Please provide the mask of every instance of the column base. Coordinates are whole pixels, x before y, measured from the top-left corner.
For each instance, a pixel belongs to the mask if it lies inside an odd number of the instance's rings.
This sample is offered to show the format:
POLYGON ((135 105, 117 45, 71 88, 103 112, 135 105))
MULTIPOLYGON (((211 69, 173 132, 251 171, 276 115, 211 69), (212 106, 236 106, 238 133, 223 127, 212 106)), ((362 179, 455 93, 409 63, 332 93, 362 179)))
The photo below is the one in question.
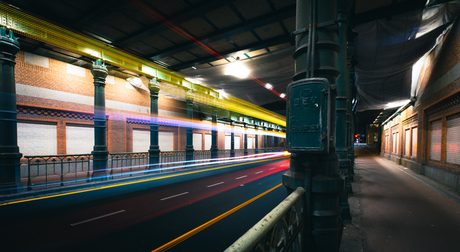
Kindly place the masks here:
POLYGON ((21 192, 24 190, 23 185, 21 181, 20 166, 20 159, 23 155, 20 153, 0 153, 0 194, 11 194, 21 192))
POLYGON ((108 151, 102 150, 95 150, 97 151, 92 151, 93 159, 93 172, 91 175, 91 180, 94 181, 104 181, 108 179, 108 151))

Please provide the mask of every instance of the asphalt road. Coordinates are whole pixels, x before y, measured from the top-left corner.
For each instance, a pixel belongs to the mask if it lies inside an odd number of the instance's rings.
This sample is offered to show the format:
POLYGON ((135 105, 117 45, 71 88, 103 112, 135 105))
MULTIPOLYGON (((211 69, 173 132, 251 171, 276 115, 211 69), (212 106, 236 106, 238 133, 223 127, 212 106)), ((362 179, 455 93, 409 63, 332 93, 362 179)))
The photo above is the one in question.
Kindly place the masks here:
POLYGON ((0 232, 2 251, 152 251, 191 231, 186 237, 172 243, 167 248, 171 251, 223 251, 287 196, 286 189, 281 184, 281 176, 289 166, 288 158, 246 169, 239 170, 223 174, 197 178, 190 175, 191 179, 158 187, 111 196, 109 190, 105 190, 106 197, 93 200, 91 193, 101 194, 101 190, 28 202, 19 203, 14 206, 0 206, 1 224, 0 232), (272 188, 271 191, 231 214, 227 213, 232 209, 272 188), (206 223, 218 217, 215 223, 206 223), (223 218, 218 218, 225 213, 229 214, 223 218), (11 212, 16 208, 20 213, 11 212), (72 199, 79 204, 71 204, 72 199), (66 202, 62 207, 59 202, 66 202), (88 197, 89 201, 83 199, 88 197))
POLYGON ((371 154, 368 150, 355 148, 355 152, 360 156, 356 160, 356 165, 360 178, 360 195, 356 195, 360 200, 363 240, 363 251, 369 251, 460 251, 460 205, 418 180, 404 172, 407 168, 402 167, 371 154))

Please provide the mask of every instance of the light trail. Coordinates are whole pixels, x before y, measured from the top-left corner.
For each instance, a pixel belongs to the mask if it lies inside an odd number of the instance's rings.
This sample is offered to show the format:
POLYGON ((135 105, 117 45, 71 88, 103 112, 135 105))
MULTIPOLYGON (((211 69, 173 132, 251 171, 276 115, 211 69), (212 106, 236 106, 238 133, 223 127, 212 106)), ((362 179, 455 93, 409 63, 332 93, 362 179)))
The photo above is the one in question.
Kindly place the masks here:
MULTIPOLYGON (((206 159, 183 161, 179 161, 164 163, 149 164, 128 166, 110 168, 104 169, 108 173, 106 176, 92 177, 91 180, 105 179, 108 177, 113 177, 111 178, 119 177, 143 174, 148 173, 159 172, 172 171, 178 169, 189 169, 201 166, 209 166, 225 164, 237 162, 258 161, 256 160, 268 159, 285 156, 285 152, 273 152, 268 154, 267 153, 255 154, 244 156, 213 159, 206 159), (114 172, 121 171, 125 169, 149 167, 155 167, 162 165, 174 165, 167 167, 162 167, 151 169, 147 168, 144 170, 133 171, 123 172, 112 174, 110 173, 114 172)), ((45 183, 46 184, 31 185, 30 188, 36 188, 50 186, 55 185, 59 185, 62 183, 74 183, 86 181, 89 179, 87 178, 80 178, 82 179, 77 179, 45 183)), ((86 174, 86 172, 81 172, 81 174, 86 174)), ((10 190, 8 189, 2 189, 5 190, 10 190)))
MULTIPOLYGON (((160 22, 165 25, 172 30, 203 49, 215 57, 219 59, 227 59, 203 43, 199 41, 194 37, 182 29, 175 25, 153 10, 148 6, 137 0, 133 0, 133 3, 137 4, 142 11, 143 11, 160 22)), ((255 77, 251 75, 249 77, 254 81, 259 84, 265 87, 265 83, 264 83, 255 77)), ((280 98, 286 101, 286 97, 280 97, 280 93, 279 93, 273 89, 267 89, 280 98)))
MULTIPOLYGON (((96 191, 105 189, 114 188, 127 185, 131 185, 158 180, 182 176, 204 172, 234 167, 242 164, 231 164, 233 165, 228 165, 220 167, 204 169, 175 174, 168 175, 152 178, 135 181, 128 182, 119 184, 104 186, 88 189, 82 190, 63 193, 59 193, 51 195, 43 196, 35 198, 31 198, 13 201, 8 202, 0 203, 0 207, 15 204, 23 203, 33 201, 53 198, 65 196, 78 194, 88 192, 96 191)), ((263 162, 266 161, 271 161, 281 159, 284 157, 276 157, 278 158, 273 158, 269 160, 257 160, 245 163, 244 164, 245 165, 263 162)))

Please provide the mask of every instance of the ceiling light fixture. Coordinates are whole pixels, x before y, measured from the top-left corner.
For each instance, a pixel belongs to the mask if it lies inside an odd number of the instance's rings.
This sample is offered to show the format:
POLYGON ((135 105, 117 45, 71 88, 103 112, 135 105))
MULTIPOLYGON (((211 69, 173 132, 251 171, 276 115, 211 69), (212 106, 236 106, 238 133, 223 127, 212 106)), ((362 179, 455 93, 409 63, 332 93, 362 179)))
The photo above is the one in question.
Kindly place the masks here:
POLYGON ((287 96, 283 93, 281 93, 280 96, 281 98, 285 98, 283 97, 287 96))
POLYGON ((247 68, 240 62, 233 62, 235 63, 228 64, 227 68, 225 70, 225 75, 232 75, 239 78, 244 78, 248 77, 250 70, 247 68))
POLYGON ((271 84, 267 83, 266 85, 265 83, 265 88, 271 90, 273 89, 273 86, 271 84))
POLYGON ((406 99, 408 100, 404 100, 396 102, 391 102, 385 105, 385 108, 394 108, 403 106, 411 101, 409 100, 411 99, 406 99))

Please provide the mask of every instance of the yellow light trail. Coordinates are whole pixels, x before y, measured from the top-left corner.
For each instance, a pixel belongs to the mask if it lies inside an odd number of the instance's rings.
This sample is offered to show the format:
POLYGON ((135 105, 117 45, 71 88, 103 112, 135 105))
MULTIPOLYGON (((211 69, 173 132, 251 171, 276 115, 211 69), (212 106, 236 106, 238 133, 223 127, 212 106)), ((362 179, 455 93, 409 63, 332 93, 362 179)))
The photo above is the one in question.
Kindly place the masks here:
POLYGON ((9 202, 1 203, 0 207, 3 206, 22 203, 27 202, 46 199, 82 193, 106 189, 113 188, 121 186, 130 185, 140 183, 175 177, 198 173, 203 172, 216 170, 234 167, 235 166, 251 164, 273 160, 283 159, 286 157, 278 157, 280 158, 275 158, 264 160, 255 161, 244 163, 230 165, 226 166, 207 169, 197 171, 193 171, 184 173, 176 174, 165 176, 148 179, 130 182, 119 184, 106 186, 95 188, 90 189, 71 192, 40 197, 9 202))

